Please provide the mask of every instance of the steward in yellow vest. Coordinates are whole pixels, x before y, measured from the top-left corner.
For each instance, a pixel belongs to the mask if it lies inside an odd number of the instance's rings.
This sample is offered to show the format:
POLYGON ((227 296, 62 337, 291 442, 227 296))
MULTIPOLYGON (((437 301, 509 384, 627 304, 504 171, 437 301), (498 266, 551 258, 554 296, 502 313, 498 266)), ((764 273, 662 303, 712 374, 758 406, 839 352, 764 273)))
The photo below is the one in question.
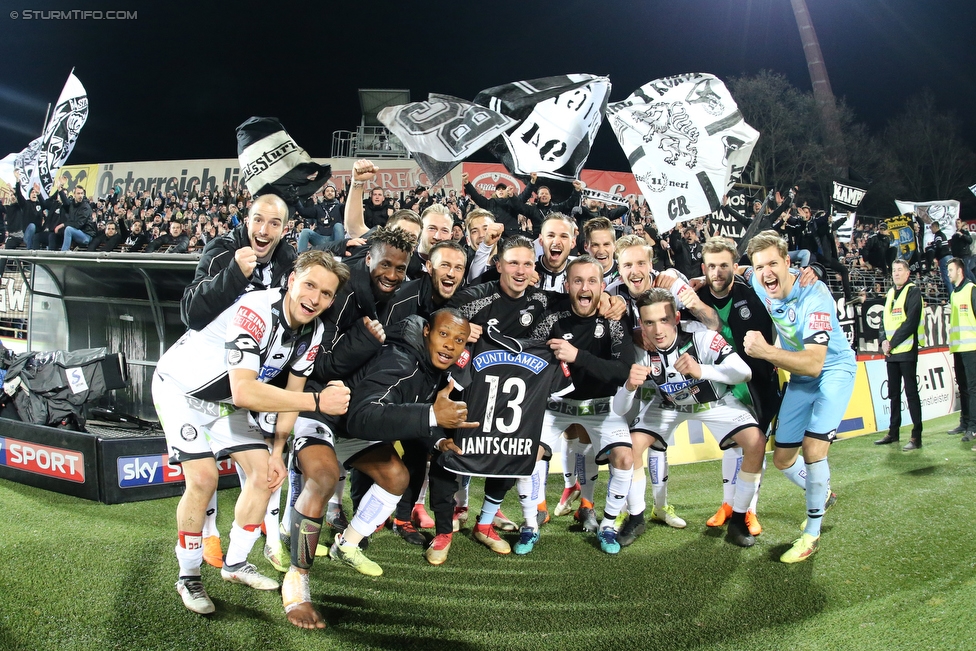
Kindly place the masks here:
POLYGON ((974 299, 976 299, 976 286, 966 280, 964 262, 958 258, 952 258, 947 265, 948 277, 954 289, 950 296, 951 311, 950 322, 949 345, 953 358, 955 378, 960 394, 960 425, 949 434, 963 433, 962 441, 970 441, 976 438, 976 315, 974 315, 974 299))

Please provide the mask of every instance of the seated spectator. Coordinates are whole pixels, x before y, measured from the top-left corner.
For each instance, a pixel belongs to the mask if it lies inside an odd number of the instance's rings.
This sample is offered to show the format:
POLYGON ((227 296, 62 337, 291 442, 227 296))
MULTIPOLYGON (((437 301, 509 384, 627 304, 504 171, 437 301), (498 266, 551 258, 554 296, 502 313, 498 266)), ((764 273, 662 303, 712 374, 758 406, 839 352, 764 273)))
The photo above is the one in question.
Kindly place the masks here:
POLYGON ((152 241, 146 248, 146 253, 153 253, 164 246, 169 247, 164 251, 167 253, 186 253, 189 245, 189 239, 187 235, 183 233, 183 227, 181 223, 177 221, 171 221, 169 227, 169 232, 162 234, 152 241))
POLYGON ((122 243, 123 237, 115 221, 108 221, 105 226, 104 229, 100 231, 92 238, 87 247, 87 251, 113 251, 122 243))

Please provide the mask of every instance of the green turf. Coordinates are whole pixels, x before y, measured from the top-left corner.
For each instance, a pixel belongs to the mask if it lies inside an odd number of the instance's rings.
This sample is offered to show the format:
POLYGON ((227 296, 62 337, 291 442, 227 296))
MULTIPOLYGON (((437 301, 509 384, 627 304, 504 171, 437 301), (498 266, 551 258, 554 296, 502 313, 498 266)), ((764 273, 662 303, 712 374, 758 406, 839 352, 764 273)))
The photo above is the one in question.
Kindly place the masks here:
MULTIPOLYGON (((971 492, 976 476, 976 452, 944 432, 959 421, 954 415, 928 423, 923 450, 908 454, 895 447, 872 446, 873 435, 837 443, 831 451, 832 485, 841 498, 826 517, 820 551, 809 562, 788 566, 775 561, 799 532, 804 513, 802 494, 770 465, 758 508, 764 532, 750 550, 733 547, 703 524, 720 503, 720 469, 717 461, 671 468, 670 499, 690 525, 683 531, 652 523, 643 537, 615 558, 600 553, 593 535, 583 534, 565 517, 546 525, 537 550, 527 557, 498 557, 463 534, 456 534, 447 565, 428 567, 418 547, 408 546, 388 531, 375 535, 368 555, 384 567, 384 576, 373 580, 320 558, 313 570, 313 599, 322 609, 330 627, 321 632, 300 631, 286 624, 278 593, 261 593, 220 581, 218 570, 205 566, 204 577, 218 613, 205 618, 186 611, 173 587, 177 571, 174 553, 176 499, 106 506, 0 480, 0 498, 5 518, 0 568, 0 650, 9 651, 104 649, 499 649, 972 649, 976 644, 976 543, 971 492)), ((236 489, 220 493, 219 525, 225 533, 230 526, 236 489)), ((274 573, 260 553, 260 542, 251 558, 264 572, 274 573)), ((553 476, 549 503, 559 497, 561 478, 553 476)), ((520 509, 512 496, 503 507, 514 518, 520 509)), ((480 505, 480 481, 472 489, 472 504, 480 505)))

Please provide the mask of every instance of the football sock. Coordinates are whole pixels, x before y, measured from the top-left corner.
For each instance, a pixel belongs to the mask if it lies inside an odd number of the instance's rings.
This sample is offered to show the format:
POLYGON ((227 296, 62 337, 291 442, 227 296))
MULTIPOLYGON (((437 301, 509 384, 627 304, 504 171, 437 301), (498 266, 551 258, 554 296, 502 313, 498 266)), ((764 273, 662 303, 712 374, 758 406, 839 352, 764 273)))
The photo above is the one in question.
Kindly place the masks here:
POLYGON ((346 483, 346 474, 340 469, 341 474, 336 484, 333 494, 329 500, 329 504, 341 507, 346 483))
POLYGON ((216 491, 211 497, 206 510, 202 531, 202 536, 205 537, 215 536, 219 538, 220 536, 216 523, 217 503, 217 496, 216 491))
POLYGON ((791 467, 782 470, 783 474, 793 483, 802 489, 807 489, 807 471, 799 456, 794 463, 791 467))
POLYGON ((430 463, 428 460, 424 473, 424 480, 419 490, 417 499, 415 504, 423 506, 425 503, 429 481, 429 473, 430 463))
POLYGON ((560 459, 561 458, 564 482, 564 488, 572 488, 577 483, 577 464, 576 459, 577 439, 561 439, 560 459))
POLYGON ((735 485, 735 493, 731 504, 733 508, 733 512, 740 513, 745 513, 748 509, 751 502, 758 488, 761 475, 760 473, 751 473, 739 470, 735 485))
POLYGON ((601 528, 605 526, 613 526, 613 522, 620 512, 626 501, 634 474, 634 468, 632 467, 625 469, 621 469, 610 467, 610 475, 608 483, 606 504, 604 514, 604 518, 601 524, 601 528))
POLYGON ((230 540, 224 561, 225 566, 236 566, 247 561, 247 558, 252 549, 254 544, 261 535, 260 528, 260 524, 251 524, 240 527, 235 520, 230 533, 230 540))
POLYGON ((274 540, 278 539, 279 521, 281 498, 281 487, 279 486, 271 495, 264 519, 264 523, 267 539, 274 540))
POLYGON ((458 489, 455 493, 455 505, 459 507, 467 507, 469 502, 469 498, 470 476, 464 475, 459 477, 459 485, 458 489))
POLYGON ((806 465, 806 491, 807 521, 804 533, 818 537, 821 532, 822 519, 824 512, 824 507, 830 480, 830 472, 828 463, 826 458, 806 465))
POLYGON ((723 498, 723 503, 731 505, 735 494, 735 487, 736 475, 741 467, 742 453, 741 448, 736 447, 726 449, 723 453, 722 464, 723 498))
POLYGON ((667 496, 668 464, 666 451, 658 450, 651 448, 648 451, 648 456, 647 461, 651 484, 652 495, 655 508, 664 508, 667 504, 667 496))
POLYGON ((314 561, 315 553, 322 527, 323 517, 312 518, 295 511, 295 516, 291 528, 291 547, 290 551, 291 563, 294 567, 301 569, 309 569, 314 561))
POLYGON ((386 522, 395 509, 402 495, 394 495, 382 489, 379 485, 374 483, 363 497, 350 525, 354 531, 349 533, 349 527, 343 535, 349 543, 357 544, 364 537, 373 533, 378 527, 386 522))
POLYGON ((766 468, 766 459, 764 455, 762 469, 760 473, 759 483, 757 483, 756 490, 751 501, 750 505, 748 510, 754 513, 756 512, 757 505, 759 493, 761 487, 762 479, 764 475, 766 468))
POLYGON ((642 514, 646 507, 646 493, 647 475, 644 467, 635 468, 627 498, 627 511, 632 515, 642 514))
POLYGON ((538 529, 537 515, 539 498, 544 490, 544 482, 547 463, 541 460, 536 462, 532 475, 518 478, 516 483, 525 526, 529 526, 534 529, 538 529))
POLYGON ((581 498, 593 504, 595 493, 596 484, 598 477, 599 469, 595 461, 596 453, 591 442, 590 444, 582 444, 578 447, 579 479, 581 486, 581 498))
POLYGON ((486 495, 484 499, 484 502, 482 510, 478 518, 478 525, 490 525, 499 509, 502 500, 497 500, 486 495))
POLYGON ((175 552, 177 557, 181 577, 199 577, 201 574, 200 569, 203 559, 203 539, 202 532, 192 532, 178 531, 178 543, 175 548, 175 552))

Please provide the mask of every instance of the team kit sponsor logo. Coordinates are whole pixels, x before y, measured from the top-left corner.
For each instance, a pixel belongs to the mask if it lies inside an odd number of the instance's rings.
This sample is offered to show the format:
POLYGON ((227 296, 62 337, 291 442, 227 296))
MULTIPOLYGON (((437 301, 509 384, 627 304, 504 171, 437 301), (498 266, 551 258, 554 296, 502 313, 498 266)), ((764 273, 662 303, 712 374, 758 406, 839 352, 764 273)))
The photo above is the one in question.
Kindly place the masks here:
POLYGON ((261 340, 264 334, 266 326, 264 320, 256 313, 252 310, 242 305, 234 316, 233 325, 240 328, 249 334, 256 340, 261 340))
MULTIPOLYGON (((170 465, 166 454, 156 455, 126 456, 117 458, 117 471, 120 488, 128 488, 176 483, 185 481, 183 475, 181 465, 170 465)), ((218 471, 220 476, 236 475, 236 470, 233 461, 229 459, 222 459, 217 462, 218 471)))
POLYGON ((10 438, 0 438, 0 464, 23 471, 78 483, 85 483, 84 454, 78 451, 42 445, 10 438))

